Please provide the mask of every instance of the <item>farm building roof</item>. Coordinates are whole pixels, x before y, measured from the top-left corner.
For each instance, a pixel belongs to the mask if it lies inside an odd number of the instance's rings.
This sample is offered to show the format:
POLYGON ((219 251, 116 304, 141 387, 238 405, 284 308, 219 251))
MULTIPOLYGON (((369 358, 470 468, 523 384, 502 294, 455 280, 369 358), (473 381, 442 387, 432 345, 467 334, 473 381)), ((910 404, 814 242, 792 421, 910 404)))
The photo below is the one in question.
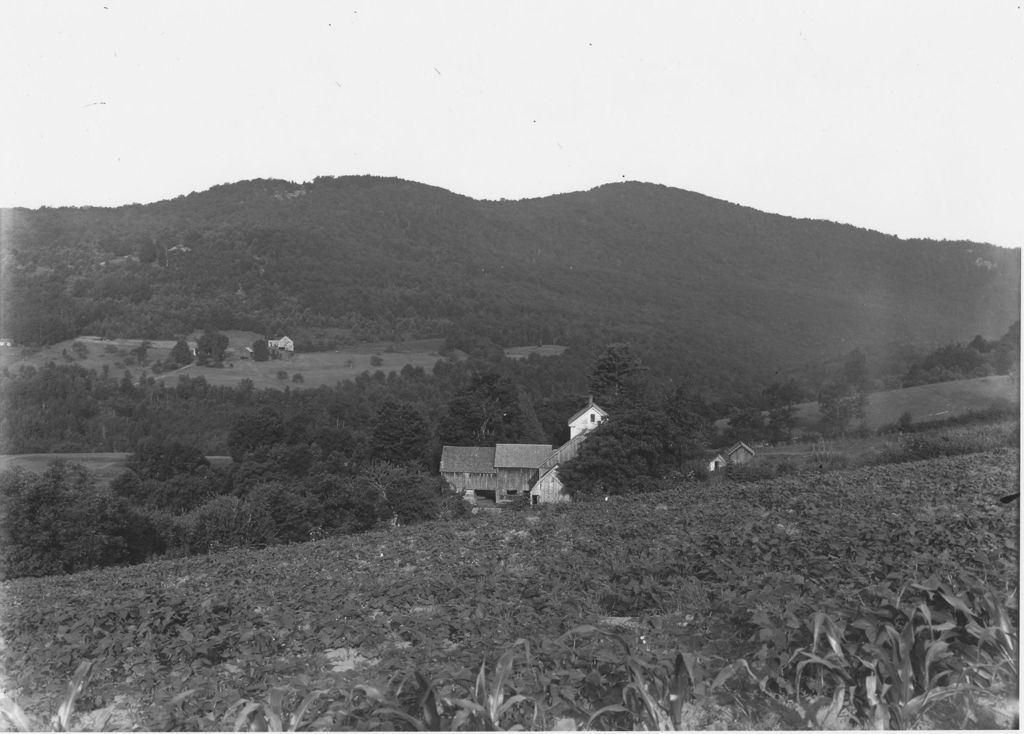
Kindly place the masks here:
POLYGON ((495 448, 494 463, 494 468, 538 468, 553 451, 552 446, 536 444, 498 444, 495 448))
POLYGON ((595 403, 591 401, 583 408, 576 413, 570 418, 568 420, 568 424, 572 423, 591 409, 595 409, 603 418, 608 416, 607 412, 595 403))
POLYGON ((483 473, 495 473, 495 447, 488 447, 443 446, 440 468, 440 472, 483 473))
POLYGON ((742 449, 749 453, 752 457, 756 453, 749 446, 742 441, 737 443, 728 449, 725 453, 726 457, 730 456, 736 452, 742 449))

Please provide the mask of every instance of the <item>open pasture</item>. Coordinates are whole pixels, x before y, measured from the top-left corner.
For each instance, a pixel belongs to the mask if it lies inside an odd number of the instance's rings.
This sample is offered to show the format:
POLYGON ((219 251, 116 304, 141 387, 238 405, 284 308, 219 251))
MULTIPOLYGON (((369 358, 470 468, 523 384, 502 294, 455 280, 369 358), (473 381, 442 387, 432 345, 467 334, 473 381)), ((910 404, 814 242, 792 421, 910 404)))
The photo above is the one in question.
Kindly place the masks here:
POLYGON ((141 368, 133 352, 147 339, 108 339, 86 336, 37 349, 18 347, 0 349, 0 366, 16 371, 22 366, 40 367, 47 363, 74 364, 101 372, 105 366, 115 377, 127 370, 137 377, 141 372, 173 386, 180 375, 201 376, 211 385, 235 387, 243 379, 251 379, 256 389, 289 387, 293 389, 332 386, 337 382, 353 378, 365 371, 397 372, 407 365, 431 369, 442 357, 439 352, 443 345, 443 339, 426 339, 403 342, 360 343, 329 352, 298 353, 260 363, 244 357, 245 349, 262 336, 253 332, 224 331, 229 340, 227 356, 223 368, 201 367, 194 364, 154 375, 151 369, 152 362, 168 360, 175 342, 171 340, 150 340, 146 355, 147 366, 141 368))
MULTIPOLYGON (((1015 642, 1018 508, 998 500, 1018 485, 1019 451, 1005 449, 971 455, 830 473, 809 472, 769 481, 681 485, 673 491, 522 512, 486 513, 465 520, 398 528, 262 550, 245 550, 61 577, 16 580, 0 585, 3 685, 29 712, 55 710, 66 683, 82 660, 94 660, 94 679, 79 701, 80 711, 111 707, 113 728, 224 730, 247 725, 240 711, 295 712, 302 697, 317 692, 301 716, 306 728, 334 730, 439 726, 517 725, 532 729, 657 727, 660 703, 643 704, 641 689, 663 703, 671 681, 683 681, 684 728, 796 728, 863 725, 864 693, 831 710, 834 690, 847 690, 835 667, 854 671, 867 653, 858 635, 878 622, 870 609, 900 616, 928 603, 932 624, 952 620, 924 671, 930 677, 959 656, 971 623, 1008 625, 999 640, 1015 642), (967 618, 950 616, 948 598, 968 609, 967 618), (972 596, 963 584, 982 584, 986 596, 972 596)), ((950 708, 929 704, 914 721, 925 728, 956 725, 965 705, 958 698, 950 708)), ((984 726, 1008 726, 996 704, 1016 693, 1015 682, 978 715, 984 726)), ((922 627, 921 645, 932 645, 941 630, 922 627)), ((991 667, 990 686, 1001 685, 1003 667, 991 667)))
MULTIPOLYGON (((914 422, 939 421, 973 412, 1020 403, 1019 386, 1009 376, 992 376, 987 377, 931 384, 869 394, 865 414, 867 427, 872 430, 895 423, 904 412, 909 412, 914 422)), ((796 404, 794 413, 797 429, 803 432, 815 430, 820 415, 817 402, 796 404)))
POLYGON ((201 367, 193 364, 177 370, 159 375, 155 378, 174 385, 179 375, 201 376, 211 385, 235 387, 242 379, 250 379, 256 389, 289 387, 293 389, 312 388, 324 385, 332 387, 338 382, 354 378, 364 372, 397 372, 407 365, 430 370, 441 357, 430 342, 418 342, 418 350, 399 343, 360 344, 330 352, 297 353, 277 359, 260 362, 249 359, 228 359, 223 368, 201 367))
MULTIPOLYGON (((121 452, 93 453, 67 452, 69 453, 51 453, 0 455, 0 472, 9 468, 18 467, 40 474, 46 472, 55 461, 66 461, 81 464, 93 474, 101 485, 108 484, 126 470, 126 462, 130 454, 121 452)), ((227 456, 207 456, 212 466, 225 466, 231 462, 231 458, 227 456)))
POLYGON ((565 352, 567 347, 559 345, 546 344, 544 345, 533 345, 509 347, 504 349, 505 356, 511 359, 518 360, 528 358, 532 353, 542 357, 553 356, 559 356, 565 352))
POLYGON ((68 461, 80 464, 93 473, 101 484, 107 484, 124 471, 128 453, 113 452, 109 453, 55 453, 0 455, 0 471, 18 467, 41 474, 47 470, 54 461, 68 461))

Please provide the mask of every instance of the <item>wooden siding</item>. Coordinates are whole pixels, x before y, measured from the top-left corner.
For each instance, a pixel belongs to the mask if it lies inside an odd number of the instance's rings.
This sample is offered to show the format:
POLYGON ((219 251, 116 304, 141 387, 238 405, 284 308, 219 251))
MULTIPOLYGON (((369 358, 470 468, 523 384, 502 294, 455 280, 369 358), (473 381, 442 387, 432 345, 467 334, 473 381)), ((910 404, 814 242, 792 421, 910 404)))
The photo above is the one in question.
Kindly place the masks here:
POLYGON ((499 487, 498 476, 494 473, 452 472, 444 472, 442 475, 451 487, 457 491, 465 491, 470 493, 476 490, 497 491, 499 487))
POLYGON ((547 470, 551 469, 576 457, 580 446, 586 437, 585 433, 577 435, 557 449, 540 465, 539 471, 542 476, 547 470))
POLYGON ((497 473, 497 489, 496 500, 501 501, 517 495, 529 493, 532 484, 536 479, 538 470, 531 468, 498 468, 497 473))
POLYGON ((548 471, 539 479, 530 492, 532 498, 537 498, 530 500, 539 504, 563 502, 570 502, 570 497, 563 490, 563 486, 557 474, 557 469, 553 469, 548 471))

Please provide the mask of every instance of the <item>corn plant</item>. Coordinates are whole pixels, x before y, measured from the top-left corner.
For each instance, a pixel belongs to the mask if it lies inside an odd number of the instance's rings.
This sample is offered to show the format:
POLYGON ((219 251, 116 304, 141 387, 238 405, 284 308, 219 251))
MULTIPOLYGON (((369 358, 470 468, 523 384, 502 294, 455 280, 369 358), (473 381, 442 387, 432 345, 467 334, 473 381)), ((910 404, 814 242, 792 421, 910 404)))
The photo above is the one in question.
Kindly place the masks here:
POLYGON ((619 650, 619 665, 626 667, 626 681, 621 690, 621 703, 606 705, 591 713, 585 728, 592 728, 604 716, 617 713, 626 715, 632 725, 652 731, 691 730, 699 727, 694 703, 705 699, 739 671, 750 669, 744 660, 726 666, 710 683, 705 676, 705 672, 698 656, 688 651, 677 651, 670 664, 652 659, 631 649, 630 644, 621 636, 585 624, 572 630, 566 635, 600 635, 614 642, 619 650))
MULTIPOLYGON (((83 730, 73 728, 76 701, 92 677, 93 661, 82 661, 68 684, 65 694, 56 713, 48 721, 29 715, 14 701, 6 696, 0 697, 0 713, 15 730, 21 732, 51 731, 60 732, 83 730)), ((89 730, 94 731, 104 731, 113 711, 112 707, 106 707, 93 716, 89 730)))
MULTIPOLYGON (((941 719, 944 724, 964 726, 990 723, 977 703, 1011 695, 1017 685, 1018 637, 1005 606, 992 592, 978 585, 959 595, 950 586, 933 581, 912 587, 925 593, 926 599, 914 605, 897 601, 866 610, 851 621, 817 611, 806 624, 811 633, 810 645, 796 647, 776 676, 791 676, 791 684, 783 687, 795 696, 794 706, 803 723, 826 729, 855 723, 876 728, 910 728, 941 719)), ((762 689, 770 676, 763 675, 762 689)))
POLYGON ((308 695, 290 712, 285 711, 285 702, 289 692, 283 688, 272 688, 269 692, 266 700, 257 702, 245 699, 239 701, 229 709, 224 718, 228 720, 234 715, 233 731, 250 731, 293 732, 298 730, 311 706, 324 692, 314 691, 308 695), (238 709, 237 715, 234 709, 238 709))

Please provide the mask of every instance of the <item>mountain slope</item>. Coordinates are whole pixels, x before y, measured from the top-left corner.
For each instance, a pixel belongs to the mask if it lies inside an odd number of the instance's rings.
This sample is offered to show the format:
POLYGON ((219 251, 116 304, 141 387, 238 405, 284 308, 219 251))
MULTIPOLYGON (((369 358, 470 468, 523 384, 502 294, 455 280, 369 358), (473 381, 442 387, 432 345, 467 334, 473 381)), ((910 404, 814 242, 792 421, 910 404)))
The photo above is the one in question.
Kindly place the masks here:
POLYGON ((497 344, 560 343, 586 348, 619 338, 634 342, 658 371, 716 374, 718 379, 761 374, 803 361, 828 358, 855 347, 899 341, 930 343, 1001 335, 1020 312, 1020 252, 984 244, 908 240, 830 222, 791 219, 664 186, 636 183, 611 184, 588 191, 520 201, 477 201, 432 187, 392 178, 323 178, 301 185, 275 180, 244 181, 144 206, 4 211, 4 335, 26 343, 55 340, 83 332, 167 338, 205 326, 296 333, 315 327, 339 327, 364 340, 445 335, 462 344, 485 335, 497 344))

